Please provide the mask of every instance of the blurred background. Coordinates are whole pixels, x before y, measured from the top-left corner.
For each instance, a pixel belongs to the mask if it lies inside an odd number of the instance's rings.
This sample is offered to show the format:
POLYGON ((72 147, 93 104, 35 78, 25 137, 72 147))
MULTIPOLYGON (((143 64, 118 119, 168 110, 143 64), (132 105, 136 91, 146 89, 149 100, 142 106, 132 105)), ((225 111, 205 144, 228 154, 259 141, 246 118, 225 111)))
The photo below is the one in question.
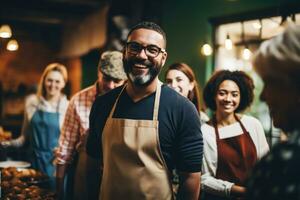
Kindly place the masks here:
MULTIPOLYGON (((11 133, 15 138, 20 132, 23 116, 25 96, 36 91, 36 86, 43 69, 49 62, 56 61, 64 63, 68 68, 70 78, 66 91, 70 98, 74 93, 96 81, 96 72, 100 53, 106 50, 122 50, 128 31, 132 25, 142 20, 155 21, 166 31, 168 58, 166 65, 176 62, 185 62, 192 66, 202 87, 213 72, 223 68, 244 70, 254 78, 256 85, 256 99, 254 104, 248 111, 262 121, 271 145, 278 140, 281 131, 274 128, 270 119, 266 105, 260 102, 258 97, 263 84, 252 70, 251 57, 261 42, 280 33, 288 23, 295 23, 300 24, 300 0, 212 0, 208 1, 190 0, 81 0, 1 0, 0 9, 0 125, 5 133, 11 133)), ((163 69, 161 76, 165 75, 163 69)))

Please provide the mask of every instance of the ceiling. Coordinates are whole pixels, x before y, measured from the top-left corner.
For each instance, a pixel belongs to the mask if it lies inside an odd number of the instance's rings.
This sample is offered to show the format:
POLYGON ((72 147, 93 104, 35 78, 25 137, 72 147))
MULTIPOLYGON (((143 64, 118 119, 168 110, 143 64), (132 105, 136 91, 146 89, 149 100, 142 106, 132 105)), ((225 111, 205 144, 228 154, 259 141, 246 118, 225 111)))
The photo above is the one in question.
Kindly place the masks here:
POLYGON ((61 31, 64 24, 68 21, 76 21, 81 19, 97 10, 106 5, 107 1, 105 0, 25 0, 27 1, 19 0, 1 0, 0 13, 0 25, 4 24, 8 24, 11 26, 13 33, 13 37, 20 38, 25 39, 23 38, 34 37, 36 40, 44 36, 47 38, 49 34, 55 34, 61 31))

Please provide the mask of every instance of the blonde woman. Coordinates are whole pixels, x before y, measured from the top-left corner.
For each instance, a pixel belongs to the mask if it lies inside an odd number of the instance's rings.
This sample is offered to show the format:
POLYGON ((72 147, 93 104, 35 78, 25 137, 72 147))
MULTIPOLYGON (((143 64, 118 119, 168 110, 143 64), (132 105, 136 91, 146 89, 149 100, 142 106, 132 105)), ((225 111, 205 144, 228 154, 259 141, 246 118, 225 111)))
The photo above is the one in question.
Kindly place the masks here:
POLYGON ((25 109, 24 118, 21 135, 16 139, 2 143, 1 145, 7 147, 20 147, 24 145, 25 141, 30 143, 30 159, 32 167, 44 173, 55 180, 53 176, 55 169, 52 163, 54 156, 54 148, 57 146, 60 130, 68 103, 68 100, 62 91, 66 84, 68 78, 67 71, 64 65, 57 63, 51 63, 45 69, 40 80, 37 93, 26 98, 25 103, 25 109))

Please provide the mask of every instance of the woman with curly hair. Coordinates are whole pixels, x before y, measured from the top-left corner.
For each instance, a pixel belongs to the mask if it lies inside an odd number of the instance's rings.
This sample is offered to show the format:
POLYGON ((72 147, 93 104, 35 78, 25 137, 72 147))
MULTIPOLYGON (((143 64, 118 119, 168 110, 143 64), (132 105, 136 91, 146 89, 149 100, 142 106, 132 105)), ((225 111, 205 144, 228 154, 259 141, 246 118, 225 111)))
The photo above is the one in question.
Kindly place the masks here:
POLYGON ((262 125, 258 120, 253 117, 241 114, 240 113, 250 106, 253 100, 254 95, 253 91, 254 87, 253 80, 245 73, 241 71, 236 71, 220 70, 215 73, 207 83, 204 89, 204 100, 206 104, 214 113, 212 119, 201 127, 203 135, 204 147, 204 153, 201 182, 205 200, 226 199, 243 199, 245 192, 244 182, 257 160, 261 158, 269 149, 262 125))

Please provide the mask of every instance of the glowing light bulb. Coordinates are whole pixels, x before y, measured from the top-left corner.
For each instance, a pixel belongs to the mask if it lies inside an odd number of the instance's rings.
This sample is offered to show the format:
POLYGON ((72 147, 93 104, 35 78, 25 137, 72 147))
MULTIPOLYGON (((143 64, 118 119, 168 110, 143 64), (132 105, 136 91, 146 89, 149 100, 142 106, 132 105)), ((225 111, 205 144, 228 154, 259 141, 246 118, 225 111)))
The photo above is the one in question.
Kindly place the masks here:
POLYGON ((0 37, 3 38, 10 38, 12 36, 11 27, 10 29, 9 25, 2 25, 0 28, 0 37))
POLYGON ((252 26, 256 29, 261 29, 262 27, 263 26, 259 23, 257 22, 253 22, 255 23, 252 23, 252 26))
POLYGON ((231 38, 230 40, 229 34, 227 34, 225 42, 225 47, 227 50, 231 50, 233 48, 233 44, 231 38))
POLYGON ((252 53, 248 47, 245 47, 243 50, 242 57, 243 55, 243 59, 248 60, 249 60, 252 54, 252 53))
POLYGON ((8 43, 6 48, 8 48, 6 49, 10 51, 14 51, 18 50, 19 46, 17 41, 15 40, 10 40, 8 43))
POLYGON ((204 44, 201 49, 202 54, 206 56, 207 56, 211 55, 213 51, 211 46, 208 44, 204 44))

